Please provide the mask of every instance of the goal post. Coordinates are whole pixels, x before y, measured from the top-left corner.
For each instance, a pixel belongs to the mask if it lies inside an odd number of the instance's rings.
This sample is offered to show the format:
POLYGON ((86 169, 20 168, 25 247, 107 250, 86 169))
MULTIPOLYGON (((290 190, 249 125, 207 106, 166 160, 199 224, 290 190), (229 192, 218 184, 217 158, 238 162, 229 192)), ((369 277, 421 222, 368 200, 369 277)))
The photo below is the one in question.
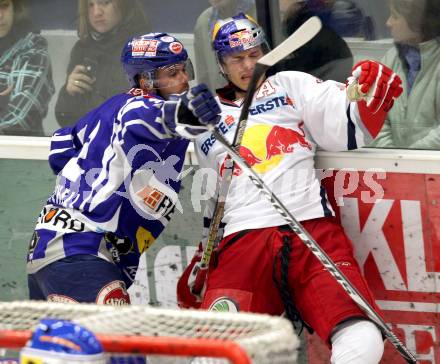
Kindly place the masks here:
POLYGON ((145 354, 147 358, 151 355, 161 357, 174 357, 176 364, 179 358, 208 358, 223 359, 209 362, 246 364, 251 363, 296 363, 299 342, 289 321, 283 318, 256 314, 163 309, 137 305, 118 307, 89 304, 55 303, 32 301, 18 301, 14 302, 0 302, 0 348, 19 350, 27 341, 40 320, 44 318, 52 318, 69 320, 82 325, 96 334, 106 352, 112 354, 145 354))
MULTIPOLYGON (((248 364, 252 363, 247 353, 241 346, 234 342, 229 340, 209 339, 197 338, 199 339, 171 337, 134 336, 124 335, 108 335, 98 334, 97 337, 107 353, 117 353, 130 354, 130 353, 184 357, 201 357, 224 358, 235 364, 248 364)), ((0 330, 0 348, 16 349, 20 350, 31 337, 32 331, 22 331, 0 330)))

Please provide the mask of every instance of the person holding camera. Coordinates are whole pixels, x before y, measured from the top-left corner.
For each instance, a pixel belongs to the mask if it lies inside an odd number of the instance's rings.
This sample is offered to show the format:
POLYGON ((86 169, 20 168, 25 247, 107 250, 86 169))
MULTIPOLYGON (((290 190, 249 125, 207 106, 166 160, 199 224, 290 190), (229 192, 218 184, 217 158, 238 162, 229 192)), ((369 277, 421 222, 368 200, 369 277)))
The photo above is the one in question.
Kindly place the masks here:
POLYGON ((87 112, 97 106, 116 93, 124 91, 127 83, 126 76, 121 71, 117 54, 127 39, 134 35, 149 32, 151 28, 141 5, 138 1, 116 0, 79 0, 78 5, 79 16, 78 25, 78 33, 79 39, 74 46, 71 52, 65 85, 60 90, 55 108, 55 115, 58 123, 62 126, 71 125, 87 112))

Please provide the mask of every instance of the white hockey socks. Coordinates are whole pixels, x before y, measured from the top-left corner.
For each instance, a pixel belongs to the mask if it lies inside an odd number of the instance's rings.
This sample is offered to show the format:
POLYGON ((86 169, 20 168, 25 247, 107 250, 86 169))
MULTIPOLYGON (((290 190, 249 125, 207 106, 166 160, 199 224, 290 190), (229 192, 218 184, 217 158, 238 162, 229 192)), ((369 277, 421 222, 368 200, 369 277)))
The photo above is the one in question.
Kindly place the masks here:
POLYGON ((384 345, 381 333, 377 326, 371 322, 366 320, 356 320, 348 321, 336 327, 331 337, 332 349, 331 364, 378 364, 383 354, 384 349, 384 345))

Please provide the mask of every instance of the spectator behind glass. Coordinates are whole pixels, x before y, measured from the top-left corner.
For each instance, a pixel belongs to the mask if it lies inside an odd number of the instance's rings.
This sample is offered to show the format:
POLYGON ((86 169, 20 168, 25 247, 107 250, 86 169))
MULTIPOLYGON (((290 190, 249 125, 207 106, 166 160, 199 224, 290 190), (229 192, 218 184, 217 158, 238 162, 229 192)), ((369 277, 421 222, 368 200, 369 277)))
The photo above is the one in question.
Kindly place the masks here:
POLYGON ((194 32, 194 45, 196 68, 196 78, 199 83, 206 83, 212 91, 224 86, 225 82, 225 78, 220 73, 214 53, 212 49, 211 40, 211 32, 214 24, 220 19, 224 19, 233 16, 240 12, 246 13, 255 18, 256 14, 255 2, 252 0, 209 0, 211 6, 200 14, 196 21, 194 32))
POLYGON ((342 37, 361 37, 368 40, 375 39, 375 32, 373 23, 371 18, 365 15, 362 9, 352 0, 307 0, 309 8, 315 15, 319 16, 322 22, 334 30, 342 37))
MULTIPOLYGON (((335 80, 341 82, 345 82, 347 74, 350 74, 353 64, 353 56, 346 42, 333 30, 323 22, 323 26, 319 33, 308 43, 293 53, 287 58, 276 65, 270 72, 272 74, 282 71, 288 70, 305 72, 313 75, 318 78, 325 80, 335 80)), ((309 1, 287 0, 280 0, 280 8, 283 30, 286 36, 288 36, 297 30, 301 25, 315 14, 309 6, 309 1)))
POLYGON ((79 12, 78 31, 79 39, 72 49, 68 66, 66 83, 60 90, 55 108, 56 119, 61 126, 70 125, 86 113, 100 104, 110 97, 127 89, 128 84, 126 75, 121 71, 119 55, 120 50, 127 39, 134 35, 144 34, 150 32, 151 28, 140 4, 137 0, 79 0, 78 5, 79 12))
POLYGON ((42 121, 47 113, 50 99, 54 92, 51 67, 47 47, 47 41, 40 35, 40 31, 33 26, 27 14, 27 3, 23 0, 0 0, 0 134, 40 136, 44 135, 42 125, 42 121))
POLYGON ((440 24, 439 20, 440 12, 440 0, 389 0, 390 16, 387 22, 394 40, 395 46, 386 53, 381 62, 391 67, 402 78, 404 91, 388 114, 385 124, 377 138, 371 146, 380 147, 422 149, 431 149, 440 150, 440 24))

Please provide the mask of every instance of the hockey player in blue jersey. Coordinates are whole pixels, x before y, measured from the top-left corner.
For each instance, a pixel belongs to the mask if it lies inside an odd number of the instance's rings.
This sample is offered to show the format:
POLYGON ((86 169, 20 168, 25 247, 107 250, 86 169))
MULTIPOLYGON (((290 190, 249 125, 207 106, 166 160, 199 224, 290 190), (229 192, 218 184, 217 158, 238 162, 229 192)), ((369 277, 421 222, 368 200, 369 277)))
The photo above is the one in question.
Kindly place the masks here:
POLYGON ((140 255, 155 241, 167 224, 173 213, 181 183, 180 176, 189 139, 218 122, 220 110, 216 101, 205 85, 199 85, 189 90, 190 64, 187 53, 180 41, 165 33, 151 33, 130 39, 123 48, 121 61, 132 87, 127 93, 116 95, 81 118, 75 125, 57 130, 52 137, 49 161, 51 167, 58 176, 55 189, 40 213, 29 248, 27 267, 30 299, 70 302, 91 302, 120 305, 129 303, 129 297, 126 290, 134 279, 140 255))

